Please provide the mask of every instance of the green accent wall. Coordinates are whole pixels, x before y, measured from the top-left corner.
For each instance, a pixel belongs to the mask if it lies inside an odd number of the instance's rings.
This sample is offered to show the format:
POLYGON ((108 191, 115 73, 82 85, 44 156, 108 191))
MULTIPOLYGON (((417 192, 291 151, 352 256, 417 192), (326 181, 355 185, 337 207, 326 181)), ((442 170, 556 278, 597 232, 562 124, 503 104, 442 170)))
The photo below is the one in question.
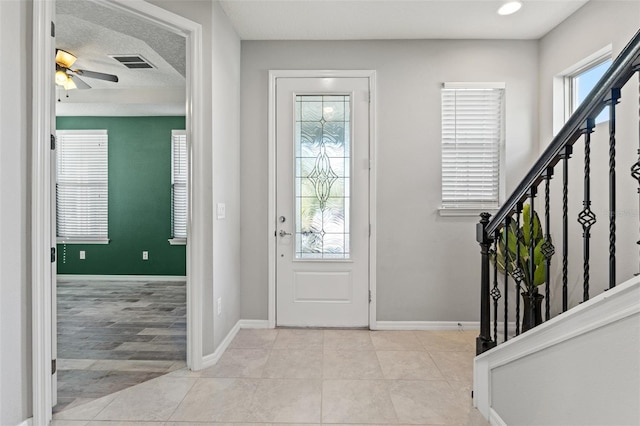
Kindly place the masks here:
POLYGON ((56 121, 58 130, 87 129, 106 129, 108 133, 108 174, 109 178, 108 197, 108 228, 109 244, 58 244, 57 274, 122 275, 165 275, 186 276, 186 245, 170 245, 168 241, 171 235, 171 130, 185 129, 185 117, 58 117, 56 121), (149 251, 149 260, 142 260, 142 251, 149 251), (80 250, 85 250, 86 260, 81 260, 79 254, 80 250))

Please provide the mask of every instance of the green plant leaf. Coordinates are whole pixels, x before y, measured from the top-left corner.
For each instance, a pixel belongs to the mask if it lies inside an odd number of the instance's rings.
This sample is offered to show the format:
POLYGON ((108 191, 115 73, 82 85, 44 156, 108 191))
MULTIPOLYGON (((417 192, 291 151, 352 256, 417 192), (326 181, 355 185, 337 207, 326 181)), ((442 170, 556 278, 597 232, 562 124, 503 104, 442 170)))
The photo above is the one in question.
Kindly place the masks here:
POLYGON ((522 223, 523 236, 524 244, 528 246, 530 238, 530 211, 531 207, 530 204, 526 204, 523 208, 521 221, 522 223))
POLYGON ((540 239, 542 240, 539 240, 535 248, 534 249, 534 264, 539 265, 545 262, 545 258, 543 254, 542 253, 541 248, 544 243, 544 239, 540 239))
POLYGON ((538 286, 545 283, 546 277, 546 263, 542 263, 536 267, 534 275, 534 280, 533 284, 534 286, 538 286))

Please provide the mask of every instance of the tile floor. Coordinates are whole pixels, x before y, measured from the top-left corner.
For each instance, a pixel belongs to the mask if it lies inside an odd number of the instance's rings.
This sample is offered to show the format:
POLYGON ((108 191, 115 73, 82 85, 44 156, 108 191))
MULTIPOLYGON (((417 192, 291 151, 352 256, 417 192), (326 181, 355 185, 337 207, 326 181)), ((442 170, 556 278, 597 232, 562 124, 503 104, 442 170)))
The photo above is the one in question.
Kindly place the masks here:
POLYGON ((58 403, 54 408, 54 413, 81 404, 157 377, 185 366, 186 352, 186 293, 185 282, 64 281, 60 280, 57 285, 58 329, 58 403))
POLYGON ((215 366, 198 372, 181 369, 116 393, 54 415, 54 426, 109 426, 237 424, 266 425, 278 424, 443 425, 475 426, 488 424, 472 406, 471 395, 475 332, 330 330, 308 329, 246 329, 240 331, 215 366))

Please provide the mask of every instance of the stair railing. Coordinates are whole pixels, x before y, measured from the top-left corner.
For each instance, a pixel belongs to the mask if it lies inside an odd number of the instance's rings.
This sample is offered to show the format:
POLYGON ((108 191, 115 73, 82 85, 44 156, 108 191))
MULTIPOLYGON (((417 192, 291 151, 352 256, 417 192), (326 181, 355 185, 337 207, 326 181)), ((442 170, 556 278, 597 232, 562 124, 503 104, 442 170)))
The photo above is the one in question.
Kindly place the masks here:
MULTIPOLYGON (((621 90, 640 69, 640 30, 615 60, 583 102, 577 109, 496 214, 482 213, 476 231, 476 238, 481 248, 481 310, 480 333, 476 341, 476 353, 480 354, 498 345, 498 324, 502 321, 503 342, 509 339, 509 319, 513 317, 507 302, 510 286, 515 283, 515 336, 533 326, 534 303, 529 303, 528 324, 520 322, 521 310, 519 292, 525 272, 532 278, 535 274, 536 266, 534 260, 534 225, 537 218, 534 208, 539 187, 544 183, 544 243, 536 250, 544 256, 545 267, 545 320, 550 319, 550 262, 555 250, 550 237, 550 182, 557 164, 562 162, 562 313, 568 309, 568 197, 569 161, 573 152, 573 145, 580 139, 584 139, 584 185, 583 208, 577 219, 583 230, 583 272, 583 302, 590 298, 590 250, 591 228, 596 222, 596 217, 591 208, 591 135, 594 131, 596 118, 608 105, 609 109, 609 263, 609 288, 616 286, 616 107, 621 97, 621 90), (514 268, 510 271, 503 266, 499 271, 498 253, 499 246, 503 247, 503 255, 508 256, 509 235, 515 236, 516 247, 527 240, 521 231, 521 217, 525 202, 529 204, 528 217, 523 217, 522 221, 529 221, 528 258, 527 271, 519 270, 521 249, 515 250, 514 268), (500 319, 498 303, 501 298, 504 312, 500 319), (503 278, 502 292, 499 285, 499 277, 503 278)), ((639 158, 631 167, 631 176, 638 181, 640 195, 640 149, 638 149, 639 158)), ((537 295, 537 287, 527 286, 530 300, 537 295)))

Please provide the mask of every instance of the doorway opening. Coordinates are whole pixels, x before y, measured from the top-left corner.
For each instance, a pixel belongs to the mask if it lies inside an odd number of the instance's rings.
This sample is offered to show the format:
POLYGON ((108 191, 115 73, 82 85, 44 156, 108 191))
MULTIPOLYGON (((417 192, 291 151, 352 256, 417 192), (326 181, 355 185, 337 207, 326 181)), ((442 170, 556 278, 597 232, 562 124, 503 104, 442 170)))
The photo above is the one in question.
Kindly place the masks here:
MULTIPOLYGON (((34 424, 47 424, 51 417, 56 395, 57 368, 55 354, 55 341, 56 331, 55 306, 56 261, 60 256, 51 259, 41 253, 53 253, 56 246, 55 233, 55 187, 52 178, 55 165, 51 160, 55 157, 49 147, 49 136, 55 134, 54 107, 56 99, 50 70, 55 70, 54 55, 55 42, 48 31, 55 19, 55 2, 34 2, 34 99, 33 198, 32 202, 34 243, 33 248, 33 371, 34 379, 33 402, 34 424)), ((123 2, 112 0, 99 4, 157 26, 183 37, 183 48, 186 40, 186 60, 185 67, 186 91, 184 125, 189 141, 188 159, 192 150, 197 152, 202 143, 202 127, 203 123, 201 86, 202 82, 202 29, 200 25, 151 4, 142 2, 123 2)), ((196 210, 191 215, 192 203, 189 203, 186 252, 186 283, 183 287, 186 292, 186 319, 182 321, 182 326, 186 326, 186 365, 195 370, 202 367, 202 340, 200 295, 202 291, 201 273, 203 261, 197 253, 192 253, 191 247, 200 245, 201 237, 198 232, 200 216, 196 210)), ((200 197, 202 173, 198 164, 189 164, 188 187, 188 200, 200 197)))

